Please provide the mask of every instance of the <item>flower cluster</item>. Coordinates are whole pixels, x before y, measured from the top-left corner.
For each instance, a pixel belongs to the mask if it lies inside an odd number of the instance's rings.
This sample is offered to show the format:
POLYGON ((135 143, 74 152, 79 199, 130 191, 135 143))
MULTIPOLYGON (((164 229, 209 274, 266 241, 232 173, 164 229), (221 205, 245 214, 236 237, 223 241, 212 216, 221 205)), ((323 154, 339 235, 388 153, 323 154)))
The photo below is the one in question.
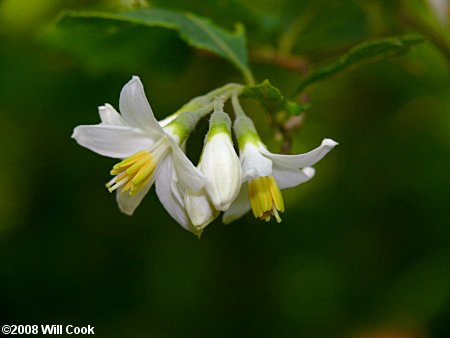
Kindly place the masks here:
POLYGON ((324 139, 319 147, 305 154, 293 155, 283 155, 270 153, 261 140, 252 121, 244 112, 239 102, 239 96, 243 89, 242 85, 230 84, 193 99, 172 115, 158 122, 155 118, 139 78, 135 76, 122 88, 119 104, 120 114, 109 104, 99 107, 100 124, 75 127, 72 137, 81 145, 101 155, 119 159, 110 172, 113 178, 105 185, 110 192, 115 191, 119 210, 131 216, 153 184, 155 183, 157 196, 167 211, 181 226, 199 236, 205 227, 223 212, 223 223, 229 223, 241 217, 251 209, 255 217, 268 222, 273 216, 277 222, 281 221, 280 213, 285 210, 281 189, 293 187, 312 179, 315 172, 312 166, 326 155, 337 143, 330 139, 324 139), (194 166, 185 154, 186 140, 200 119, 210 114, 209 130, 205 138, 203 150, 198 165, 194 166), (239 157, 233 145, 231 130, 232 126, 230 118, 223 108, 226 100, 231 100, 235 116, 233 128, 238 143, 239 157))

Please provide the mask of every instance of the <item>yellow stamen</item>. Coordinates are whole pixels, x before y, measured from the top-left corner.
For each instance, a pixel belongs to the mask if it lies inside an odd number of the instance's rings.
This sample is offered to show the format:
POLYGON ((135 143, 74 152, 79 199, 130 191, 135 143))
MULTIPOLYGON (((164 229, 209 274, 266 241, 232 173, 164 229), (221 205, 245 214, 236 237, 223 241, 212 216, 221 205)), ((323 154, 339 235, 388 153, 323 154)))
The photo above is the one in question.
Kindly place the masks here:
POLYGON ((128 165, 133 162, 133 163, 142 157, 145 157, 148 153, 148 151, 144 150, 143 150, 136 153, 124 160, 116 164, 113 168, 117 168, 122 167, 128 165))
POLYGON ((273 215, 279 224, 281 220, 278 212, 284 212, 284 201, 280 190, 273 176, 261 176, 249 181, 248 188, 249 198, 253 213, 255 217, 269 222, 273 215))
POLYGON ((124 160, 114 165, 110 173, 115 176, 111 181, 106 184, 107 189, 111 192, 123 186, 121 192, 127 192, 130 196, 134 195, 149 183, 152 178, 157 165, 157 158, 150 152, 146 150, 143 150, 136 153, 124 160))
POLYGON ((139 191, 145 186, 146 186, 148 182, 152 179, 152 175, 149 175, 146 179, 137 184, 134 184, 130 191, 130 195, 134 195, 139 191))
POLYGON ((154 170, 156 166, 156 163, 154 162, 146 162, 135 175, 133 179, 133 184, 137 185, 150 176, 151 176, 151 174, 154 170))
POLYGON ((255 218, 259 218, 262 213, 262 212, 260 209, 258 200, 257 196, 256 185, 252 183, 254 181, 250 181, 248 187, 249 200, 250 200, 252 210, 255 218))
POLYGON ((131 165, 131 166, 126 169, 126 173, 131 175, 132 174, 137 173, 145 164, 149 162, 149 158, 147 157, 142 157, 131 165))
POLYGON ((280 190, 273 176, 268 176, 268 180, 270 181, 270 186, 271 194, 277 210, 278 210, 284 213, 285 209, 283 198, 280 190))

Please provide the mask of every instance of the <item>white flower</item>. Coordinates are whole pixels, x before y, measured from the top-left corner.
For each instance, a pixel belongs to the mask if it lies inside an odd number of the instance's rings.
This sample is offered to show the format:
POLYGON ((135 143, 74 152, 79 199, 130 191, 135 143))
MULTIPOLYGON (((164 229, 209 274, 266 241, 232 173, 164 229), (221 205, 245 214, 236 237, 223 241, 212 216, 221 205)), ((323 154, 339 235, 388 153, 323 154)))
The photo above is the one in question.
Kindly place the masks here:
POLYGON ((193 231, 191 223, 184 209, 184 202, 179 190, 188 189, 194 191, 200 191, 204 184, 204 176, 190 161, 178 145, 186 139, 185 126, 176 124, 176 120, 171 123, 166 123, 163 129, 155 118, 145 95, 142 83, 138 77, 134 76, 122 89, 119 103, 121 114, 108 104, 99 108, 101 123, 97 125, 89 125, 76 127, 72 136, 81 145, 99 154, 110 157, 124 159, 113 167, 111 173, 115 177, 106 185, 109 191, 117 190, 117 200, 120 210, 129 215, 133 213, 153 184, 156 180, 156 192, 160 200, 170 215, 181 225, 188 230, 193 231))
POLYGON ((280 189, 294 187, 311 179, 316 171, 311 167, 325 156, 337 143, 330 139, 324 139, 319 147, 305 154, 289 155, 274 154, 268 151, 257 135, 253 125, 247 117, 242 117, 242 130, 237 131, 240 149, 240 157, 242 165, 243 185, 237 198, 223 216, 224 223, 229 223, 241 217, 251 209, 256 218, 269 221, 273 215, 278 222, 282 222, 278 212, 284 212, 284 203, 280 189))

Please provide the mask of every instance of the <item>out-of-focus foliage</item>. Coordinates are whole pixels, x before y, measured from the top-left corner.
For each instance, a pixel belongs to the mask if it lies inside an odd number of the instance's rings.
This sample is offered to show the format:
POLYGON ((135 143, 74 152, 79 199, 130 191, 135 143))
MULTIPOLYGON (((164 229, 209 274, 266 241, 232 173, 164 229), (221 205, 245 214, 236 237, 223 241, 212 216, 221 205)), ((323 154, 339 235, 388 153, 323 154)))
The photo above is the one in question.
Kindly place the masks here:
MULTIPOLYGON (((50 324, 95 325, 96 335, 110 337, 260 336, 267 337, 415 337, 445 338, 450 336, 450 176, 450 46, 447 2, 426 0, 377 0, 183 1, 61 0, 47 1, 3 0, 0 4, 0 151, 3 161, 0 171, 0 308, 2 324, 50 324), (215 221, 199 240, 183 230, 167 215, 152 192, 131 218, 122 214, 104 187, 114 161, 94 154, 78 146, 69 136, 76 125, 98 123, 97 106, 109 102, 117 108, 120 89, 133 74, 140 75, 157 118, 170 114, 193 97, 231 81, 244 82, 240 73, 226 60, 188 46, 174 30, 101 20, 56 28, 57 19, 65 12, 130 12, 147 8, 170 10, 205 17, 228 33, 240 22, 246 29, 249 65, 260 87, 252 95, 268 93, 261 103, 275 102, 273 113, 288 101, 310 105, 292 134, 292 152, 304 152, 318 145, 323 137, 331 137, 341 144, 317 166, 317 176, 304 186, 284 192, 286 208, 281 225, 261 223, 249 215, 227 226, 215 221), (285 96, 320 69, 327 67, 358 45, 411 34, 426 40, 405 53, 337 73, 310 86, 298 97, 285 96)), ((284 142, 273 128, 273 115, 250 98, 245 106, 270 149, 276 152, 284 142)), ((196 162, 208 123, 203 120, 187 143, 188 155, 196 162)))
POLYGON ((312 71, 310 75, 300 83, 296 89, 296 94, 300 93, 315 82, 324 80, 331 76, 350 68, 354 69, 359 66, 385 58, 401 54, 407 52, 411 47, 423 42, 423 38, 420 36, 404 36, 406 37, 392 38, 386 38, 363 43, 353 48, 347 53, 331 64, 321 68, 312 71))
MULTIPOLYGON (((132 25, 140 25, 152 27, 161 27, 176 30, 182 39, 192 46, 214 53, 226 59, 235 65, 242 72, 244 76, 250 76, 248 66, 245 33, 242 25, 238 25, 235 33, 230 33, 221 29, 208 20, 201 18, 190 13, 179 13, 166 10, 147 8, 133 11, 120 13, 90 12, 83 13, 73 12, 66 13, 60 20, 60 26, 70 27, 74 25, 92 25, 91 31, 96 31, 98 26, 102 25, 102 21, 117 23, 132 25)), ((107 27, 108 30, 121 30, 121 26, 117 27, 107 27)))

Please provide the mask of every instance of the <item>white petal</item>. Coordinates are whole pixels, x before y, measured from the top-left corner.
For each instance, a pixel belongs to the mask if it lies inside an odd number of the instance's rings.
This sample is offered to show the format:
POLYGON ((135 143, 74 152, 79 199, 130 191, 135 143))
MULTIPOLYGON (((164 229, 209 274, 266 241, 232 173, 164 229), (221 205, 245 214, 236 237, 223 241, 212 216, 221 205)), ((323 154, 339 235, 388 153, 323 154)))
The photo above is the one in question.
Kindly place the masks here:
POLYGON ((249 211, 250 211, 251 207, 248 196, 248 190, 247 183, 243 183, 241 190, 237 197, 231 205, 229 209, 224 213, 222 219, 223 223, 228 224, 240 218, 249 211))
POLYGON ((309 180, 314 176, 315 172, 314 168, 308 167, 301 169, 294 168, 290 167, 285 167, 274 165, 273 170, 273 175, 276 181, 279 188, 284 189, 294 187, 299 185, 309 180))
POLYGON ((205 184, 205 178, 201 171, 194 166, 175 141, 170 137, 168 137, 170 145, 172 150, 173 162, 173 166, 179 179, 179 183, 187 190, 197 192, 201 190, 205 184))
POLYGON ((261 151, 276 164, 287 167, 297 168, 308 167, 313 165, 319 161, 334 147, 339 144, 333 140, 329 139, 324 139, 319 147, 309 152, 304 154, 292 155, 287 155, 275 154, 271 153, 265 149, 261 151))
POLYGON ((122 116, 129 125, 140 128, 152 134, 163 134, 162 129, 155 118, 149 103, 145 95, 144 89, 139 77, 133 76, 131 80, 124 86, 121 92, 119 104, 122 116))
POLYGON ((124 126, 128 126, 125 121, 119 113, 109 104, 105 104, 104 106, 101 106, 97 109, 99 109, 99 114, 103 125, 104 124, 109 125, 124 126))
POLYGON ((210 200, 206 191, 203 189, 199 192, 195 193, 185 192, 184 200, 186 211, 192 223, 198 230, 202 230, 209 224, 218 216, 220 212, 214 208, 210 200))
POLYGON ((131 216, 139 205, 152 186, 155 180, 155 178, 158 174, 159 168, 157 168, 155 174, 152 178, 147 184, 147 185, 140 190, 134 195, 130 196, 129 192, 122 192, 120 188, 118 189, 116 194, 116 198, 120 211, 126 214, 131 216))
POLYGON ((155 141, 147 135, 143 134, 140 130, 134 128, 108 125, 101 125, 89 125, 79 126, 75 128, 72 137, 81 145, 101 155, 114 158, 126 158, 141 150, 150 147, 155 141))
POLYGON ((160 172, 156 179, 156 192, 159 199, 168 213, 184 228, 189 231, 193 231, 192 225, 184 208, 183 199, 176 185, 177 178, 173 166, 173 161, 171 157, 167 156, 160 165, 160 172))
POLYGON ((261 148, 251 143, 247 143, 244 149, 241 154, 242 170, 243 182, 253 178, 261 176, 267 176, 271 175, 272 171, 272 161, 261 154, 260 149, 266 149, 262 147, 261 148))
POLYGON ((158 122, 161 127, 163 128, 165 127, 177 118, 179 114, 175 113, 163 119, 158 122))

